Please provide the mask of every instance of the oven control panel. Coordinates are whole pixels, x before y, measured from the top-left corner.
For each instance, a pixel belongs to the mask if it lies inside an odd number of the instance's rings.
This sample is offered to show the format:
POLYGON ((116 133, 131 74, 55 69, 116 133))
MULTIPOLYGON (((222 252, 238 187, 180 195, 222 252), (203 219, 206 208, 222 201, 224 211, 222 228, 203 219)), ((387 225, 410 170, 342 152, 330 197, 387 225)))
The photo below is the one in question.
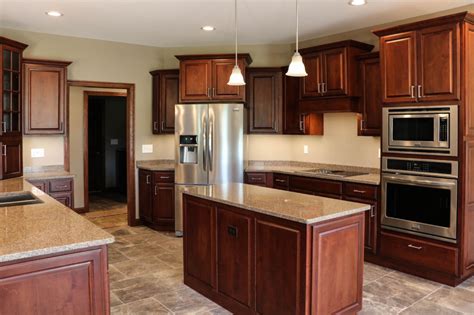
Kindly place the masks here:
POLYGON ((458 171, 458 166, 456 161, 445 161, 414 159, 390 158, 385 157, 383 160, 383 169, 384 171, 405 173, 410 174, 422 174, 434 176, 451 177, 457 177, 458 171))

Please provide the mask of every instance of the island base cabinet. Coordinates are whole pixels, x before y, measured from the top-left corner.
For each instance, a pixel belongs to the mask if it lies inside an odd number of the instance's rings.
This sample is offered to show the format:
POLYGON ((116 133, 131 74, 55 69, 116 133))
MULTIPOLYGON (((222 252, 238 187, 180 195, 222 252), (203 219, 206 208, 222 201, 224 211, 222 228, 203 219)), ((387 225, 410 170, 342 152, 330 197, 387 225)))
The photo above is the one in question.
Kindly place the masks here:
POLYGON ((235 314, 269 314, 273 315, 304 314, 354 314, 362 308, 362 284, 364 249, 364 213, 347 216, 313 224, 303 224, 255 212, 184 194, 183 199, 184 245, 184 283, 235 314))
POLYGON ((40 258, 28 259, 0 264, 0 314, 109 314, 110 312, 107 255, 107 246, 103 246, 85 250, 47 256, 40 258))

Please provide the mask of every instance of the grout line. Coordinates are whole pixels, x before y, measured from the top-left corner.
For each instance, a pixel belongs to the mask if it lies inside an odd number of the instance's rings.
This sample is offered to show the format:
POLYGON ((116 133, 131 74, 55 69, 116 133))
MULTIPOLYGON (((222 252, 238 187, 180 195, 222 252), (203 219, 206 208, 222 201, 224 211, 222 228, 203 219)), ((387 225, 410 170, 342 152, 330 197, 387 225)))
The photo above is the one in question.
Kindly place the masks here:
POLYGON ((441 286, 435 289, 431 292, 425 296, 418 300, 414 302, 408 306, 404 308, 399 312, 397 313, 399 314, 404 311, 418 303, 424 300, 430 296, 432 295, 439 290, 443 288, 443 286, 441 286))

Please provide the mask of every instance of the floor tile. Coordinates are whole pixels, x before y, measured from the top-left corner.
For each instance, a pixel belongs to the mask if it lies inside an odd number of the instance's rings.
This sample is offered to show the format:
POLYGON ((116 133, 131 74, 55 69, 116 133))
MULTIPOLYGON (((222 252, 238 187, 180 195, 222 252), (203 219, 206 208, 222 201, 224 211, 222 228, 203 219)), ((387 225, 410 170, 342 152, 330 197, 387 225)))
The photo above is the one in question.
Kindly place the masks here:
POLYGON ((463 313, 458 312, 429 301, 430 300, 424 299, 420 301, 409 307, 400 313, 404 315, 420 315, 424 314, 429 315, 462 315, 463 313))
POLYGON ((172 314, 172 313, 155 300, 151 298, 140 300, 130 303, 117 306, 111 308, 111 315, 153 315, 172 314))
POLYGON ((474 292, 461 288, 442 287, 427 298, 426 300, 435 304, 436 305, 449 309, 453 311, 462 312, 469 314, 474 314, 474 292))

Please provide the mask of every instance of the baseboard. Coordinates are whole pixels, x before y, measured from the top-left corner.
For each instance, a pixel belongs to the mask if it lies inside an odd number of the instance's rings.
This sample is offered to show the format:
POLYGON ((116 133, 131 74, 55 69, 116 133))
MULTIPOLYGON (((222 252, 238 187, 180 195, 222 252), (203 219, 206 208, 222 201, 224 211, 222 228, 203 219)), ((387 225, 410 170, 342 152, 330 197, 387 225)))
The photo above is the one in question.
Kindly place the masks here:
POLYGON ((74 208, 73 210, 78 213, 83 214, 83 213, 87 213, 88 211, 87 209, 83 207, 78 207, 80 208, 74 208))

